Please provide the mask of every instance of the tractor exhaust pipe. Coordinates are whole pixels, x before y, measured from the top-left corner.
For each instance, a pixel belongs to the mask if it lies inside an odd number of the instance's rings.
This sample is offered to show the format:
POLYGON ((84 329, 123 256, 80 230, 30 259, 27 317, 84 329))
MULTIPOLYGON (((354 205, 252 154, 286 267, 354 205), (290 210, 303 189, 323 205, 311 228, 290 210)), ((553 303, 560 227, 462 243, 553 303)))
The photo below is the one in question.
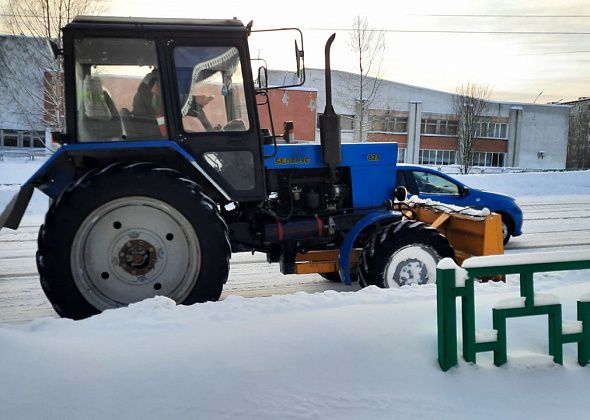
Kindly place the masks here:
POLYGON ((339 117, 335 112, 332 103, 330 53, 331 45, 336 37, 335 33, 330 36, 325 47, 325 73, 326 95, 326 106, 323 115, 319 117, 320 129, 320 137, 322 152, 322 158, 324 162, 329 168, 333 179, 335 180, 335 168, 341 161, 341 147, 340 124, 339 117))

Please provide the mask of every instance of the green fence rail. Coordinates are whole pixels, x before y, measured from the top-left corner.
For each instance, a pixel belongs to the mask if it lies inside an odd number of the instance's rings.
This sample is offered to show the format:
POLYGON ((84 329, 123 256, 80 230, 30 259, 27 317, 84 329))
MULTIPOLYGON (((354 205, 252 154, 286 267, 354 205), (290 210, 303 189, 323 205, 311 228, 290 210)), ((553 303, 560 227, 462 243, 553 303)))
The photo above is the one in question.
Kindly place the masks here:
POLYGON ((578 343, 578 363, 584 367, 590 360, 590 294, 582 295, 577 302, 577 321, 569 321, 563 322, 561 305, 556 296, 535 294, 534 285, 534 273, 556 271, 590 269, 590 252, 585 251, 576 253, 565 252, 527 254, 527 263, 523 263, 523 254, 497 256, 477 257, 466 260, 460 268, 450 259, 442 260, 437 269, 438 360, 443 372, 457 365, 457 298, 461 298, 463 357, 466 361, 476 363, 476 353, 490 351, 494 352, 494 364, 499 367, 507 362, 506 319, 510 318, 540 315, 548 315, 549 354, 553 356, 555 363, 563 364, 562 350, 565 343, 578 343), (520 282, 520 297, 498 302, 493 309, 493 330, 478 334, 475 327, 474 282, 476 278, 518 273, 520 282))

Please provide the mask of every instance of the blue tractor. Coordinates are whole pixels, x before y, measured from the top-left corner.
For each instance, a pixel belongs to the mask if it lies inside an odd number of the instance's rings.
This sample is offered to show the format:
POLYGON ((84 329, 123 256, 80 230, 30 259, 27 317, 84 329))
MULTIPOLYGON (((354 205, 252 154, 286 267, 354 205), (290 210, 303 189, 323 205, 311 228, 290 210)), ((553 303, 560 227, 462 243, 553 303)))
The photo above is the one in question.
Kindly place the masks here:
MULTIPOLYGON (((256 251, 265 253, 269 262, 278 262, 283 273, 319 272, 329 279, 386 287, 434 281, 436 262, 456 255, 446 236, 428 224, 403 217, 402 212, 392 209, 397 153, 396 143, 340 144, 339 120, 331 104, 329 51, 334 35, 326 45, 326 75, 327 105, 320 122, 321 144, 278 144, 274 130, 261 130, 257 107, 267 106, 266 68, 260 67, 255 85, 248 45, 251 26, 236 20, 200 20, 79 17, 63 28, 63 48, 53 48, 63 58, 67 132, 53 135, 62 146, 23 186, 0 216, 0 227, 17 228, 35 187, 49 196, 52 202, 38 236, 37 264, 42 288, 59 316, 79 319, 160 294, 184 305, 218 299, 227 280, 232 252, 256 251)), ((295 43, 299 75, 304 75, 303 52, 295 43)))

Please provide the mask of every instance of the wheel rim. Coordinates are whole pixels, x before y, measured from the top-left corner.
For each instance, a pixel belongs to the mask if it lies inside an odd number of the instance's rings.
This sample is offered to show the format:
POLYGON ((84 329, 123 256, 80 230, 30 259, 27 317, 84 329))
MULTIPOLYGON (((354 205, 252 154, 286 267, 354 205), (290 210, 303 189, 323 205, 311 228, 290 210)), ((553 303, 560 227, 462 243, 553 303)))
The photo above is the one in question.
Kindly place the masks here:
POLYGON ((389 288, 399 287, 404 285, 434 283, 436 279, 436 267, 437 263, 440 258, 436 252, 430 247, 417 245, 411 245, 400 249, 393 254, 389 259, 384 273, 385 283, 389 288))
POLYGON ((201 251, 198 237, 192 225, 179 211, 162 201, 147 197, 126 197, 109 202, 95 209, 81 224, 75 236, 71 251, 71 268, 74 281, 79 291, 90 304, 100 310, 123 306, 158 295, 166 296, 180 303, 184 301, 196 284, 201 264, 201 251))

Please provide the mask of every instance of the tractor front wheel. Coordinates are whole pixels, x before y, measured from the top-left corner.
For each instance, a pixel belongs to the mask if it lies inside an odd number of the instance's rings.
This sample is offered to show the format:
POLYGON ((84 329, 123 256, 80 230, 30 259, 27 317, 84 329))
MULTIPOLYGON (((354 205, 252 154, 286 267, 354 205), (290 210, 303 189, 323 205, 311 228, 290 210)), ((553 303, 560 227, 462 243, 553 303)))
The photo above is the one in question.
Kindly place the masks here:
POLYGON ((188 304, 218 299, 228 275, 230 250, 226 225, 219 215, 216 205, 202 193, 195 183, 184 178, 178 172, 146 163, 141 164, 115 165, 99 171, 89 173, 70 186, 50 208, 39 234, 37 262, 43 289, 59 316, 81 319, 111 308, 119 307, 158 295, 169 297, 178 303, 188 304))
POLYGON ((407 220, 403 220, 384 227, 369 239, 363 249, 357 268, 357 272, 361 286, 375 285, 382 288, 390 288, 416 284, 434 283, 436 279, 436 265, 443 258, 447 257, 454 258, 454 251, 447 239, 439 231, 424 223, 407 220))

